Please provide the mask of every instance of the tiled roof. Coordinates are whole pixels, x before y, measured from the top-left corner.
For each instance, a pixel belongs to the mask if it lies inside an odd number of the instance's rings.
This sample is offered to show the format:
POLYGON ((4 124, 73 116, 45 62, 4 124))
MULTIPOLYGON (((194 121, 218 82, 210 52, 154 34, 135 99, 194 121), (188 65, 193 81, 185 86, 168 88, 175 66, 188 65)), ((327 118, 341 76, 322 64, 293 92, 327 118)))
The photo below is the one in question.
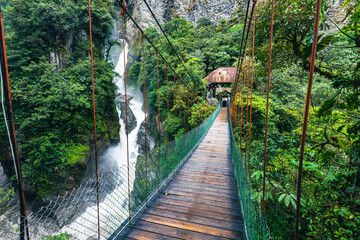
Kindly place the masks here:
POLYGON ((216 83, 229 83, 234 82, 236 75, 236 68, 232 67, 227 67, 223 68, 218 68, 205 78, 205 80, 209 83, 213 82, 216 83))

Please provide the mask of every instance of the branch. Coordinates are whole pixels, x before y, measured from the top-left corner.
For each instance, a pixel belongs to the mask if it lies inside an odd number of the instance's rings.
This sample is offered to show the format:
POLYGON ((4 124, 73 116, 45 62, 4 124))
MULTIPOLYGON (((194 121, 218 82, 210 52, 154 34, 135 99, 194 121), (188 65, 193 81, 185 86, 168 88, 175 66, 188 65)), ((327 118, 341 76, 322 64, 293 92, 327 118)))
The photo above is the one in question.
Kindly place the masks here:
POLYGON ((346 36, 348 37, 354 41, 355 41, 357 40, 353 37, 344 32, 337 24, 336 22, 329 17, 328 17, 332 23, 337 27, 335 28, 339 28, 337 29, 346 36))
MULTIPOLYGON (((336 74, 335 76, 333 73, 325 71, 322 71, 320 67, 316 66, 314 66, 314 71, 318 73, 322 76, 324 76, 330 79, 332 79, 336 78, 336 74)), ((310 62, 308 59, 303 66, 303 67, 305 70, 309 70, 310 68, 310 62)))
POLYGON ((327 47, 334 48, 355 48, 358 46, 329 46, 327 47))

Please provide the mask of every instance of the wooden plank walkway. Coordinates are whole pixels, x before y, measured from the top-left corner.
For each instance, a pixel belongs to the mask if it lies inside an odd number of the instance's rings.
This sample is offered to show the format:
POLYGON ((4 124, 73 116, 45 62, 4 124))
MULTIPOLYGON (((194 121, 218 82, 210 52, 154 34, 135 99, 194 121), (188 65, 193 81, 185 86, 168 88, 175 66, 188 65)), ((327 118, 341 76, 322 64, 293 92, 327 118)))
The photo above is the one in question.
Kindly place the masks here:
POLYGON ((125 239, 228 239, 245 239, 240 207, 238 202, 236 182, 230 157, 230 145, 228 121, 227 108, 222 108, 217 118, 207 134, 192 155, 172 180, 168 186, 147 208, 141 217, 127 234, 125 239))

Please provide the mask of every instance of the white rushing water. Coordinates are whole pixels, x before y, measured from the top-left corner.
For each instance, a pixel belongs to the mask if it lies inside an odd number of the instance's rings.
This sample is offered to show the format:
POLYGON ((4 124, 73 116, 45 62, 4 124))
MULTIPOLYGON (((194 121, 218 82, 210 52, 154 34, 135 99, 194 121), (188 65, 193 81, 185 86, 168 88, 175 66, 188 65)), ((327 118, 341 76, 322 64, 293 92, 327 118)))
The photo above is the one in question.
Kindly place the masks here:
MULTIPOLYGON (((130 162, 135 162, 138 154, 138 146, 136 142, 139 129, 141 124, 144 120, 145 117, 142 109, 143 103, 143 97, 140 91, 136 89, 130 89, 128 86, 127 91, 127 95, 134 98, 129 101, 129 106, 135 116, 137 123, 135 129, 130 132, 128 136, 129 142, 129 152, 130 162)), ((126 147, 126 124, 124 120, 120 118, 121 112, 117 105, 117 110, 119 114, 120 124, 121 127, 120 132, 120 142, 117 146, 110 147, 104 155, 104 158, 107 163, 104 163, 105 167, 107 164, 113 165, 112 163, 116 162, 118 167, 124 164, 127 164, 126 151, 127 151, 126 147)), ((118 88, 118 92, 125 96, 125 82, 123 76, 125 67, 124 64, 124 53, 127 59, 128 50, 127 44, 125 44, 125 54, 123 51, 121 54, 118 62, 114 70, 122 76, 115 80, 116 84, 118 88)))
MULTIPOLYGON (((114 190, 106 196, 104 200, 100 202, 100 216, 102 233, 102 237, 108 237, 109 233, 121 225, 121 220, 124 220, 124 215, 127 211, 125 203, 127 192, 123 190, 127 188, 127 178, 117 179, 118 182, 114 190), (119 199, 119 192, 125 193, 121 197, 119 199)), ((116 107, 119 115, 121 129, 120 130, 120 143, 109 148, 101 158, 102 172, 114 169, 118 169, 127 164, 127 147, 125 125, 126 127, 124 120, 120 118, 121 110, 119 106, 116 107)), ((70 224, 62 228, 60 232, 68 232, 78 239, 88 239, 89 236, 97 238, 97 206, 93 206, 87 207, 86 211, 73 222, 70 224)), ((135 129, 130 132, 128 137, 130 162, 132 163, 136 162, 138 152, 137 137, 140 126, 145 117, 142 108, 143 102, 143 98, 140 90, 134 89, 129 89, 129 86, 126 93, 130 96, 133 97, 128 104, 134 115, 137 121, 135 129)), ((118 77, 115 77, 114 81, 118 87, 117 92, 125 95, 125 82, 123 77, 125 68, 124 61, 124 54, 127 59, 128 49, 126 45, 125 52, 122 51, 115 68, 116 72, 122 76, 118 77)), ((133 182, 130 182, 130 188, 132 189, 133 182)))

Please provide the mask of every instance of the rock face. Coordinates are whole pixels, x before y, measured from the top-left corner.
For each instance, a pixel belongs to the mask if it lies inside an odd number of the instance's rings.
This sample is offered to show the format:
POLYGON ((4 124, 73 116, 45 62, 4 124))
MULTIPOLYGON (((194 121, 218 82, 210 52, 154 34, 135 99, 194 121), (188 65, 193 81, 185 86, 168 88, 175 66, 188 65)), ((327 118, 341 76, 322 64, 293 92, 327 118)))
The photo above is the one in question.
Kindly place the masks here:
MULTIPOLYGON (((146 148, 147 152, 150 152, 150 147, 151 141, 149 133, 151 132, 147 131, 147 146, 145 146, 145 122, 143 121, 140 126, 137 137, 137 142, 136 142, 138 146, 138 154, 141 155, 145 155, 145 150, 146 148)), ((150 117, 147 117, 147 122, 151 121, 150 120, 150 117)))
MULTIPOLYGON (((227 20, 231 18, 234 11, 239 5, 239 1, 235 0, 174 0, 152 0, 147 2, 161 25, 168 22, 175 16, 186 19, 196 25, 199 20, 203 18, 206 18, 217 24, 222 18, 227 20)), ((143 0, 127 0, 128 10, 131 14, 133 18, 142 29, 157 25, 155 20, 148 9, 143 0)), ((126 24, 126 37, 132 48, 136 38, 139 32, 133 22, 129 20, 126 24)))
MULTIPOLYGON (((134 130, 137 125, 137 120, 135 116, 129 106, 130 101, 134 98, 132 96, 128 96, 127 98, 127 102, 128 108, 127 106, 128 120, 128 129, 129 133, 134 130)), ((123 94, 119 93, 118 93, 115 99, 115 103, 117 107, 121 110, 121 113, 120 118, 124 121, 122 122, 126 122, 126 112, 125 97, 123 94)))
POLYGON ((217 107, 219 105, 219 101, 215 98, 211 96, 213 95, 209 92, 207 92, 206 98, 210 105, 213 106, 217 107))
MULTIPOLYGON (((328 16, 337 23, 339 27, 343 27, 345 24, 344 25, 344 20, 346 17, 346 10, 342 8, 342 6, 345 0, 330 0, 329 3, 330 8, 327 13, 328 16)), ((328 19, 326 19, 328 24, 330 25, 330 31, 334 31, 338 30, 334 24, 328 19)))

